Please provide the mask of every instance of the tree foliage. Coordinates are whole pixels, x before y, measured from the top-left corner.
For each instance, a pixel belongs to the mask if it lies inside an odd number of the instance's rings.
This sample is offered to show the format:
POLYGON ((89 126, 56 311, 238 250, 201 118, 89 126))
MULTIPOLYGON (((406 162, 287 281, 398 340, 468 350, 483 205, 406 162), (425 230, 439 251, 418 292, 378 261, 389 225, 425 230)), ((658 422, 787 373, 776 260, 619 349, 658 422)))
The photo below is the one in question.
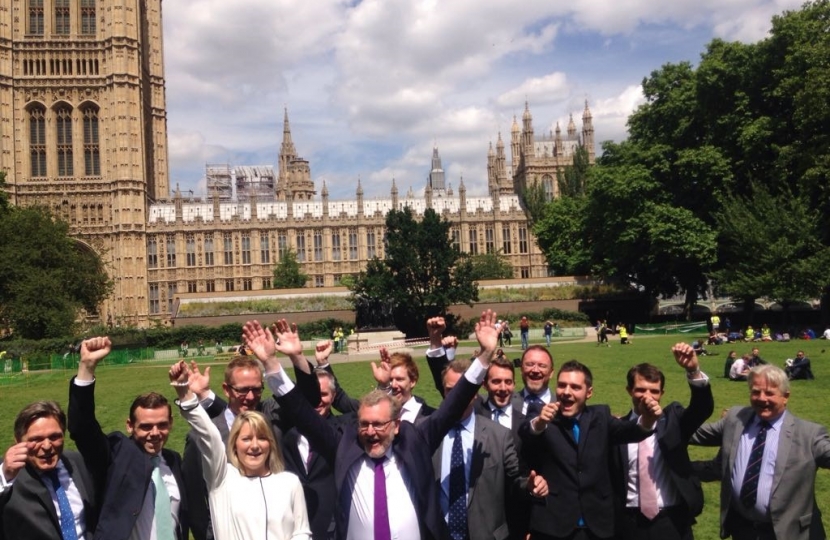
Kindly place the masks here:
POLYGON ((509 279, 513 278, 513 268, 509 261, 499 252, 492 252, 469 256, 472 267, 472 277, 473 281, 490 280, 509 279))
POLYGON ((587 148, 581 144, 576 147, 573 157, 573 164, 565 166, 559 173, 557 179, 560 197, 579 197, 585 194, 587 186, 587 181, 590 171, 590 156, 587 148))
POLYGON ((303 273, 299 264, 296 253, 292 249, 287 249, 281 253, 280 260, 274 268, 272 285, 274 289, 283 289, 300 288, 305 287, 308 280, 308 275, 303 273))
POLYGON ((390 311, 398 328, 409 336, 425 334, 425 320, 429 317, 446 314, 447 308, 453 304, 464 303, 470 304, 478 299, 478 288, 474 281, 472 264, 452 245, 450 237, 450 224, 430 208, 426 210, 421 220, 417 221, 410 208, 406 207, 402 210, 392 210, 386 216, 386 246, 384 260, 374 259, 368 263, 366 270, 358 276, 352 289, 355 307, 367 306, 390 311))
POLYGON ((69 237, 69 229, 66 223, 51 216, 46 209, 12 207, 0 211, 0 321, 22 338, 37 339, 71 335, 83 310, 93 315, 112 289, 112 284, 107 276, 101 258, 87 246, 69 237))

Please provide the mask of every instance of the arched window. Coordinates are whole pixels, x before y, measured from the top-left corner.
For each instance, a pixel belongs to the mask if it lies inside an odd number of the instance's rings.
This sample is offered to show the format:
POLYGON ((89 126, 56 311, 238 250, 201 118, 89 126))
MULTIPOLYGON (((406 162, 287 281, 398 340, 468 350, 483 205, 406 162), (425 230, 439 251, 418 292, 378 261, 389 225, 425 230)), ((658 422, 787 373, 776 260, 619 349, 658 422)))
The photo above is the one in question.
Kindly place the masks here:
POLYGON ((31 177, 47 177, 46 143, 46 135, 45 108, 41 106, 35 106, 29 109, 30 135, 30 153, 31 177))
POLYGON ((554 182, 552 177, 546 174, 542 179, 545 196, 545 201, 551 201, 554 196, 554 182))
POLYGON ((84 172, 86 176, 100 176, 100 159, 99 136, 98 109, 92 106, 87 106, 82 110, 83 124, 84 148, 84 160, 85 170, 84 172))
POLYGON ((57 146, 58 168, 58 176, 63 177, 73 176, 74 172, 73 167, 72 134, 72 109, 67 105, 62 104, 55 110, 56 116, 57 146))
POLYGON ((29 26, 28 30, 31 35, 44 35, 44 13, 43 0, 29 0, 29 8, 28 12, 29 16, 29 26))
POLYGON ((95 0, 81 0, 81 35, 96 35, 96 4, 95 0))
POLYGON ((55 18, 54 20, 55 26, 54 30, 56 34, 67 35, 70 33, 70 9, 69 0, 54 0, 54 10, 55 18))

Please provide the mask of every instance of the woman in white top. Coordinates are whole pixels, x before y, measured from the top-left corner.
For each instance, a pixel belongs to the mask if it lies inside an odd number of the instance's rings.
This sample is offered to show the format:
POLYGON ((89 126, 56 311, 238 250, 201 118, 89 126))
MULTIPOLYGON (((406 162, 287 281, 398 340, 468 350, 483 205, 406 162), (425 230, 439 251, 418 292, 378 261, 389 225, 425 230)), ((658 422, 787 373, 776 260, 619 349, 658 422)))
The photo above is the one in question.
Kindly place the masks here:
POLYGON ((214 536, 218 540, 247 540, 251 539, 274 540, 297 539, 307 540, 311 538, 303 489, 297 476, 285 471, 281 453, 266 419, 259 412, 245 411, 237 416, 230 431, 226 450, 217 427, 212 423, 188 385, 190 368, 183 360, 170 367, 169 377, 178 394, 181 413, 193 429, 195 441, 202 455, 204 476, 208 489, 214 536))

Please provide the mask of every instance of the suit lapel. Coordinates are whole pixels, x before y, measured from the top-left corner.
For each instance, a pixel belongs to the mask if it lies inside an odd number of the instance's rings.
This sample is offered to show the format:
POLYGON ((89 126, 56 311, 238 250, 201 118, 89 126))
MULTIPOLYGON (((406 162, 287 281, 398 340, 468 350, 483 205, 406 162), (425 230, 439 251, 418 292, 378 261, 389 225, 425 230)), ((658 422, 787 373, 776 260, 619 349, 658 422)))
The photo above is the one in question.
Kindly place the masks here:
POLYGON ((51 495, 48 489, 40 478, 40 476, 33 467, 26 465, 26 474, 19 474, 14 485, 25 492, 29 492, 36 501, 45 508, 58 534, 60 530, 60 525, 51 495))
POLYGON ((468 507, 472 501, 477 483, 481 475, 483 469, 483 465, 485 448, 484 442, 489 435, 486 424, 477 420, 475 424, 471 461, 468 491, 468 507))
POLYGON ((786 413, 784 418, 781 424, 776 459, 774 474, 772 484, 770 490, 770 497, 771 499, 776 489, 784 474, 787 462, 788 455, 792 446, 792 440, 795 429, 795 417, 790 413, 786 413))

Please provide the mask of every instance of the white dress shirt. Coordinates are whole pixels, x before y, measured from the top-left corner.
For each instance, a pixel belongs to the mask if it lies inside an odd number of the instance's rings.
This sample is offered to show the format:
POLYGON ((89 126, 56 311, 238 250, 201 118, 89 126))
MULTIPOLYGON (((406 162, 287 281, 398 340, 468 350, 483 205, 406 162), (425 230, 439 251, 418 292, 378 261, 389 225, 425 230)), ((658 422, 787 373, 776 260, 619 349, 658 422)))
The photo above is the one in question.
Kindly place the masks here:
MULTIPOLYGON (((151 481, 146 490, 144 500, 136 522, 130 536, 130 540, 156 540, 156 527, 154 493, 151 481)), ((174 528, 178 528, 178 513, 181 500, 181 496, 178 485, 170 467, 166 462, 163 456, 160 455, 159 469, 170 499, 170 505, 174 528)))
POLYGON ((754 521, 769 522, 769 501, 777 457, 778 443, 784 418, 786 411, 780 417, 770 423, 771 427, 767 429, 761 470, 759 477, 755 508, 745 509, 740 502, 740 493, 744 476, 755 439, 760 429, 761 420, 756 416, 742 433, 735 457, 734 466, 732 472, 732 509, 737 508, 745 517, 754 521))
POLYGON ((512 411, 513 413, 512 401, 502 408, 498 406, 490 400, 487 401, 487 406, 490 412, 490 418, 497 422, 504 427, 512 430, 512 411), (497 410, 499 411, 497 418, 494 415, 497 410))

